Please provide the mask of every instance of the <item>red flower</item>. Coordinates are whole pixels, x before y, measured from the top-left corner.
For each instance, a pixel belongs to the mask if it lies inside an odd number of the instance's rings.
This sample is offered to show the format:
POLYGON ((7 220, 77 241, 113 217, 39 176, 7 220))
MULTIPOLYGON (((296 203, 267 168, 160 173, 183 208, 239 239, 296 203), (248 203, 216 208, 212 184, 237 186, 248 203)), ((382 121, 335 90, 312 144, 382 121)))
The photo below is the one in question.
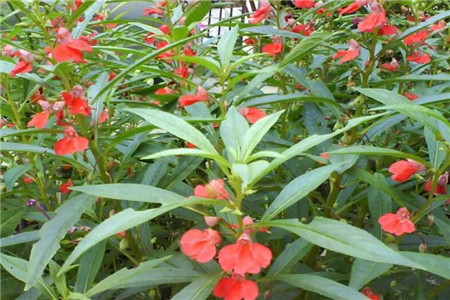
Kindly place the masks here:
POLYGON ((169 34, 170 30, 170 27, 169 26, 164 24, 165 25, 162 25, 158 27, 163 33, 164 34, 166 35, 169 34))
POLYGON ((56 142, 54 146, 55 153, 58 155, 64 155, 71 154, 75 152, 80 152, 86 150, 88 147, 89 142, 87 138, 78 135, 74 128, 70 126, 67 126, 64 132, 64 138, 56 142))
POLYGON ((394 72, 398 70, 400 65, 399 64, 398 62, 394 57, 390 63, 383 63, 381 66, 381 68, 390 72, 394 72))
MULTIPOLYGON (((164 59, 172 57, 174 55, 172 50, 169 50, 167 51, 157 55, 156 58, 160 59, 164 59)), ((169 43, 165 41, 160 41, 155 44, 155 45, 157 49, 161 49, 169 45, 169 43)))
POLYGON ((197 93, 192 95, 184 95, 179 98, 179 103, 181 107, 188 106, 194 104, 198 102, 207 102, 209 99, 208 93, 201 86, 197 86, 197 93))
POLYGON ((70 114, 74 115, 78 114, 86 116, 90 116, 91 115, 91 111, 86 99, 84 97, 80 96, 74 96, 73 93, 69 93, 65 91, 64 90, 61 94, 64 100, 66 105, 68 106, 70 114))
POLYGON ((183 52, 186 56, 195 56, 197 55, 196 51, 192 49, 190 45, 189 44, 184 47, 183 52))
MULTIPOLYGON (((438 183, 435 189, 434 194, 435 195, 445 195, 447 194, 446 190, 446 186, 448 183, 449 178, 449 174, 450 173, 446 172, 444 174, 439 177, 438 183)), ((428 192, 431 190, 431 186, 432 182, 429 180, 425 183, 424 190, 428 192)))
POLYGON ((196 229, 191 229, 183 234, 180 241, 181 251, 186 255, 200 263, 205 263, 213 259, 216 254, 216 245, 221 242, 221 238, 218 232, 212 229, 206 229, 203 231, 196 229))
POLYGON ((315 4, 313 0, 295 0, 294 3, 294 5, 298 8, 312 8, 316 5, 315 4))
POLYGON ((422 64, 429 63, 431 60, 430 56, 426 53, 423 53, 418 50, 415 50, 412 55, 406 57, 407 60, 410 61, 415 62, 419 64, 422 64))
POLYGON ((92 52, 91 46, 85 41, 81 39, 72 39, 69 30, 63 27, 58 29, 58 35, 60 42, 60 44, 56 46, 52 52, 52 57, 58 62, 70 61, 73 62, 83 62, 83 55, 82 51, 92 52))
POLYGON ((220 265, 224 271, 232 271, 238 274, 244 275, 246 273, 256 274, 260 272, 260 269, 268 266, 272 258, 271 250, 265 246, 258 243, 253 243, 248 233, 243 233, 235 244, 225 246, 220 251, 218 257, 220 265))
POLYGON ((109 118, 109 114, 107 110, 103 110, 98 119, 98 124, 102 124, 104 122, 109 118))
POLYGON ((61 193, 66 194, 68 194, 72 191, 68 188, 74 185, 73 184, 72 180, 70 180, 65 183, 61 184, 59 188, 58 188, 61 193))
POLYGON ((385 25, 381 27, 380 27, 378 32, 378 36, 384 36, 396 34, 398 32, 398 28, 396 26, 392 25, 385 25))
POLYGON ((155 91, 155 95, 160 95, 175 94, 175 91, 167 87, 163 87, 165 88, 160 88, 155 91))
POLYGON ((250 16, 249 23, 254 24, 258 23, 262 21, 268 17, 271 12, 272 8, 270 4, 266 1, 261 1, 261 4, 259 8, 250 16))
POLYGON ((438 31, 444 29, 446 25, 446 22, 443 20, 440 21, 436 24, 431 25, 430 30, 434 31, 438 31))
POLYGON ((11 77, 15 77, 18 74, 28 73, 32 71, 32 67, 30 63, 26 61, 20 60, 15 66, 9 73, 10 78, 11 77))
POLYGON ((28 176, 29 175, 24 175, 23 180, 22 179, 23 183, 29 184, 34 182, 34 179, 28 176))
POLYGON ((429 34, 427 30, 422 30, 418 32, 410 35, 404 39, 404 43, 409 46, 413 45, 414 44, 420 44, 426 40, 428 38, 429 34))
POLYGON ((291 31, 297 33, 301 34, 305 36, 309 36, 314 30, 314 25, 310 23, 306 24, 299 24, 294 26, 291 31))
POLYGON ((185 145, 189 148, 196 148, 196 145, 192 143, 189 142, 185 145))
POLYGON ((373 29, 385 25, 387 22, 386 18, 386 14, 384 10, 380 4, 376 2, 371 2, 370 5, 371 9, 371 13, 358 24, 358 29, 362 32, 373 32, 373 29))
POLYGON ((49 118, 50 114, 48 111, 42 111, 44 112, 37 113, 34 115, 32 119, 28 122, 27 126, 30 127, 40 128, 44 128, 49 118))
POLYGON ((354 2, 346 7, 338 9, 339 14, 342 15, 349 14, 357 11, 362 7, 356 2, 354 2))
POLYGON ((352 39, 348 42, 349 46, 348 50, 341 50, 337 51, 333 58, 335 60, 342 57, 342 58, 339 63, 340 64, 352 60, 356 58, 360 55, 360 46, 358 42, 352 39))
POLYGON ((247 120, 248 122, 252 123, 252 124, 257 122, 260 119, 265 117, 266 115, 267 114, 263 111, 257 108, 249 107, 251 108, 244 108, 239 110, 239 113, 244 116, 247 120))
POLYGON ((213 295, 217 297, 224 298, 224 300, 242 300, 240 299, 249 300, 253 300, 257 298, 259 293, 258 287, 256 283, 250 280, 246 280, 245 277, 241 276, 237 274, 233 274, 231 278, 225 277, 220 280, 215 286, 213 291, 213 295))
POLYGON ((410 159, 406 159, 408 160, 403 160, 393 163, 388 169, 391 174, 392 172, 392 179, 395 181, 399 182, 403 182, 407 180, 413 175, 425 169, 425 166, 422 164, 410 159))
POLYGON ((385 232, 391 233, 397 236, 399 236, 405 233, 411 233, 415 231, 415 227, 414 223, 410 219, 410 213, 407 208, 403 207, 398 210, 396 214, 390 213, 385 214, 381 216, 378 220, 378 222, 381 226, 382 230, 387 231, 385 232))
POLYGON ((364 295, 370 299, 373 300, 378 300, 380 299, 378 295, 372 293, 374 292, 368 287, 364 287, 366 288, 363 288, 362 293, 364 295))
POLYGON ((271 43, 267 44, 262 47, 262 52, 267 54, 271 56, 274 56, 282 52, 283 50, 283 44, 280 42, 274 42, 276 43, 271 43))
POLYGON ((203 198, 222 199, 229 199, 230 197, 224 186, 224 181, 221 179, 213 179, 215 180, 211 180, 208 184, 202 185, 197 185, 194 190, 194 196, 203 198))
POLYGON ((162 15, 164 13, 163 10, 160 9, 155 7, 156 8, 148 8, 144 9, 144 10, 143 16, 154 15, 152 14, 162 15))
POLYGON ((189 71, 184 62, 181 62, 179 67, 174 70, 174 74, 180 77, 187 78, 189 74, 189 71))
POLYGON ((408 91, 407 91, 403 94, 407 99, 411 100, 411 101, 416 99, 420 97, 419 96, 408 91))
POLYGON ((256 41, 252 38, 248 38, 244 40, 244 43, 247 45, 251 45, 256 44, 256 41))

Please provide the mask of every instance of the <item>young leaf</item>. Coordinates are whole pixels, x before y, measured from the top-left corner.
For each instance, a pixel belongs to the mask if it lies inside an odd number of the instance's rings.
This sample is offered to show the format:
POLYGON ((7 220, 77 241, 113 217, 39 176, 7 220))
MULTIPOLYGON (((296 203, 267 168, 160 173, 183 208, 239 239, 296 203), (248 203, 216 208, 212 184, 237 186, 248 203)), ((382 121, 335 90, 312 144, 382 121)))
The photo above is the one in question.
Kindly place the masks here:
POLYGON ((81 257, 75 285, 74 290, 76 292, 82 293, 86 293, 94 281, 97 274, 101 266, 103 259, 105 253, 106 241, 103 241, 95 246, 89 250, 81 257))
POLYGON ((233 53, 234 47, 238 37, 238 27, 236 26, 230 30, 222 37, 219 39, 218 46, 218 52, 221 63, 222 68, 227 68, 230 62, 233 53))
POLYGON ((240 161, 241 156, 240 151, 241 145, 245 142, 244 138, 249 128, 248 123, 244 117, 238 112, 234 106, 232 106, 227 113, 226 118, 221 124, 220 129, 220 133, 223 141, 227 149, 231 162, 240 161))

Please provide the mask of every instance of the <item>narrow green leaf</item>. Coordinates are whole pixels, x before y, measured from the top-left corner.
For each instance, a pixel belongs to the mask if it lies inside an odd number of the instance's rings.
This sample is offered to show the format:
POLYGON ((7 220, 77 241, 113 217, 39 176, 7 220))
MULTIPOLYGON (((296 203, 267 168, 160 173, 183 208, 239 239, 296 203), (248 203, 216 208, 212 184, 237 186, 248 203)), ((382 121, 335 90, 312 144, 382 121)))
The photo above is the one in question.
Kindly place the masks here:
POLYGON ((212 291, 216 284, 223 275, 224 274, 221 272, 210 274, 206 274, 200 277, 188 285, 170 299, 173 300, 206 300, 210 296, 212 291))
POLYGON ((429 158, 431 165, 434 169, 438 169, 441 165, 445 158, 445 154, 444 147, 443 143, 437 140, 435 135, 427 128, 424 128, 424 136, 427 144, 428 150, 429 158))
POLYGON ((232 167, 232 174, 237 175, 242 179, 243 189, 247 188, 249 182, 250 182, 262 172, 266 169, 269 164, 267 161, 263 160, 259 160, 246 164, 233 164, 232 167))
POLYGON ((1 238, 0 241, 0 248, 15 245, 31 242, 38 240, 39 240, 39 232, 40 231, 36 230, 34 231, 24 232, 9 236, 1 238))
MULTIPOLYGON (((368 207, 369 205, 370 218, 374 227, 374 235, 381 240, 383 234, 380 226, 378 220, 383 214, 392 212, 392 204, 391 197, 386 193, 380 189, 373 185, 371 185, 368 190, 368 207)), ((385 181, 383 175, 377 173, 373 175, 381 181, 385 181)))
POLYGON ((220 133, 227 150, 228 156, 231 162, 240 161, 241 156, 240 151, 241 146, 244 142, 244 138, 249 128, 247 120, 240 114, 233 105, 229 110, 224 121, 220 124, 220 133))
POLYGON ((442 255, 437 255, 425 253, 410 252, 402 251, 401 254, 405 257, 415 262, 420 265, 426 270, 432 273, 440 276, 450 281, 450 258, 442 255))
POLYGON ((203 1, 194 2, 194 3, 188 10, 185 14, 185 19, 184 24, 187 26, 191 25, 191 23, 198 22, 202 21, 204 17, 208 14, 211 8, 211 1, 209 0, 205 0, 203 1))
POLYGON ((141 158, 141 160, 146 160, 153 159, 170 156, 195 156, 208 158, 213 159, 219 161, 225 165, 226 165, 230 164, 224 158, 219 155, 214 155, 208 152, 199 149, 185 148, 179 148, 175 149, 172 149, 166 150, 147 156, 141 158))
POLYGON ((4 180, 6 187, 6 191, 11 191, 14 186, 14 185, 18 179, 32 168, 32 164, 25 164, 23 165, 18 165, 11 168, 7 170, 4 174, 3 180, 4 180))
POLYGON ((1 215, 0 222, 0 236, 7 236, 13 233, 17 226, 20 222, 22 218, 26 211, 26 207, 19 207, 17 208, 12 208, 2 209, 1 212, 0 217, 1 215))
POLYGON ((222 68, 227 68, 230 62, 233 52, 238 36, 238 28, 239 27, 235 26, 219 39, 217 51, 220 59, 222 68))
POLYGON ((219 76, 220 72, 220 66, 217 61, 210 57, 204 56, 174 56, 170 58, 173 60, 178 60, 184 62, 188 62, 197 64, 202 66, 213 72, 216 76, 219 76))
POLYGON ((329 33, 319 32, 313 32, 311 35, 301 40, 284 58, 280 65, 280 69, 287 65, 302 58, 307 55, 311 54, 313 49, 316 48, 324 41, 329 37, 329 33))
POLYGON ((76 292, 83 293, 83 294, 87 292, 94 281, 97 274, 101 266, 103 258, 105 253, 106 241, 104 241, 99 243, 90 249, 81 257, 75 285, 74 290, 76 292))
POLYGON ((106 1, 107 0, 97 0, 93 1, 89 1, 91 5, 89 5, 84 12, 84 20, 81 22, 77 23, 77 26, 72 30, 72 34, 73 38, 80 38, 83 33, 95 14, 98 12, 106 1))
POLYGON ((278 256, 270 267, 268 271, 268 275, 275 275, 286 272, 290 268, 292 267, 306 255, 311 249, 314 245, 304 239, 300 238, 292 243, 287 245, 285 250, 278 256))
POLYGON ((351 271, 349 286, 355 289, 355 290, 359 290, 371 281, 387 272, 393 266, 390 264, 380 263, 357 258, 353 263, 351 271))

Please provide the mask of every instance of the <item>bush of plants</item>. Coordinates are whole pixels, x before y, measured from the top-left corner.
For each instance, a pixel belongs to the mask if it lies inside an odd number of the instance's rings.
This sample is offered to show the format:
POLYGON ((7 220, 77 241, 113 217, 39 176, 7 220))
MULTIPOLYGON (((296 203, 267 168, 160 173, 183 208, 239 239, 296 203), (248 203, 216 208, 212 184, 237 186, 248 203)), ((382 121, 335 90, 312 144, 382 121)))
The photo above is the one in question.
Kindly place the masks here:
POLYGON ((223 299, 227 300, 280 299, 450 299, 450 235, 448 182, 450 165, 450 113, 449 36, 450 4, 446 1, 383 0, 291 1, 251 1, 256 10, 220 19, 217 23, 208 21, 211 9, 226 9, 246 1, 173 0, 149 1, 139 17, 132 19, 116 11, 134 5, 125 1, 17 0, 3 2, 1 9, 1 149, 2 153, 1 250, 2 299, 223 299), (210 34, 220 26, 220 35, 210 34))

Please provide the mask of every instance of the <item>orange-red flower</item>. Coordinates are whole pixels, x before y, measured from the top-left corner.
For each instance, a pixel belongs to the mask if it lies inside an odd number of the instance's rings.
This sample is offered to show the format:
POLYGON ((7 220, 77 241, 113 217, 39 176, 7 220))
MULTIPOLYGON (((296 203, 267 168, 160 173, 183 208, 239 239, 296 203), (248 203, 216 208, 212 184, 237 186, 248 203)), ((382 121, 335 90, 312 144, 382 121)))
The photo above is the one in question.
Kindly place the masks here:
MULTIPOLYGON (((174 55, 172 50, 169 50, 167 51, 157 55, 156 58, 161 59, 166 59, 171 57, 174 55)), ((166 41, 159 41, 155 43, 156 49, 161 49, 169 45, 170 44, 166 41)))
POLYGON ((81 39, 72 39, 70 32, 66 28, 62 27, 58 29, 58 36, 60 43, 56 46, 52 52, 52 57, 58 62, 63 62, 67 61, 76 62, 84 62, 83 55, 82 51, 92 52, 92 48, 87 42, 81 39))
POLYGON ((165 88, 160 88, 155 91, 155 95, 160 95, 175 94, 175 91, 171 89, 168 87, 163 87, 165 88))
POLYGON ((69 113, 74 115, 78 114, 86 116, 90 116, 91 115, 91 111, 87 101, 83 96, 78 95, 74 96, 73 92, 69 93, 65 91, 64 91, 60 93, 69 109, 69 113))
POLYGON ((438 23, 431 25, 430 30, 434 31, 438 31, 444 29, 446 25, 446 22, 444 20, 440 20, 438 23))
POLYGON ((392 25, 385 25, 381 27, 380 27, 378 31, 378 36, 386 36, 396 34, 398 32, 398 28, 396 26, 392 25))
POLYGON ((28 73, 32 71, 32 68, 31 63, 28 62, 23 60, 20 60, 15 66, 9 73, 10 78, 11 77, 15 77, 18 74, 28 73))
POLYGON ((37 113, 34 115, 32 119, 28 122, 27 126, 30 127, 40 128, 44 128, 49 118, 50 114, 48 111, 42 111, 44 112, 37 113))
POLYGON ((209 97, 207 92, 201 86, 197 86, 197 93, 192 95, 184 95, 179 98, 179 103, 181 107, 188 106, 198 102, 205 102, 209 101, 209 97))
POLYGON ((395 181, 399 182, 403 182, 407 180, 413 175, 425 169, 425 166, 422 164, 410 159, 406 159, 408 160, 403 160, 393 163, 388 169, 391 174, 392 172, 392 179, 395 181))
POLYGON ((68 188, 74 185, 73 184, 72 180, 70 180, 60 185, 60 187, 58 188, 61 193, 66 194, 68 194, 72 191, 68 188))
POLYGON ((356 1, 347 6, 342 8, 339 8, 338 11, 340 15, 350 14, 355 12, 359 10, 363 5, 358 5, 360 4, 356 1))
POLYGON ((305 36, 309 36, 314 30, 314 25, 311 23, 307 23, 309 24, 299 24, 294 26, 291 31, 297 33, 301 34, 305 36))
POLYGON ((390 72, 394 72, 398 70, 400 65, 399 65, 398 61, 394 58, 391 59, 393 60, 389 63, 383 63, 381 66, 381 68, 385 70, 390 72))
POLYGON ((370 2, 371 13, 364 18, 358 25, 358 29, 362 32, 373 32, 374 29, 382 26, 386 24, 387 23, 386 14, 386 13, 380 4, 376 2, 372 2, 371 4, 370 2))
POLYGON ((217 297, 224 298, 224 300, 242 300, 240 299, 249 300, 253 300, 257 298, 259 293, 258 287, 256 283, 250 280, 246 280, 243 276, 237 274, 233 274, 231 278, 227 277, 222 278, 216 285, 213 291, 213 295, 217 297))
POLYGON ((251 45, 256 44, 256 41, 252 38, 248 38, 244 40, 244 43, 247 45, 251 45))
POLYGON ((419 96, 415 94, 408 91, 407 91, 403 94, 408 100, 412 100, 411 101, 416 99, 420 97, 419 96))
POLYGON ((244 275, 246 273, 256 274, 260 272, 260 269, 268 266, 272 258, 271 250, 265 246, 258 243, 253 243, 248 233, 243 233, 235 244, 227 245, 221 249, 218 256, 220 265, 224 271, 232 271, 238 274, 244 275))
POLYGON ((257 108, 251 107, 247 108, 244 108, 239 110, 239 113, 244 116, 247 120, 248 122, 252 123, 252 124, 257 122, 260 119, 265 117, 266 115, 267 114, 263 111, 257 108))
POLYGON ((335 60, 342 57, 342 58, 339 63, 340 64, 352 60, 356 58, 360 55, 360 46, 358 42, 352 39, 348 41, 349 46, 348 50, 341 50, 337 51, 333 58, 335 60))
POLYGON ((184 62, 181 62, 179 67, 174 70, 174 74, 180 77, 187 78, 189 75, 189 70, 186 66, 184 62))
POLYGON ((64 155, 71 154, 75 152, 80 152, 86 150, 88 147, 89 142, 87 138, 78 135, 75 129, 70 126, 66 126, 64 133, 64 138, 56 142, 54 146, 55 153, 58 155, 64 155))
POLYGON ((362 289, 362 294, 369 298, 369 299, 374 300, 380 300, 379 295, 375 294, 373 294, 373 291, 368 287, 366 287, 362 289))
POLYGON ((184 233, 180 241, 181 251, 186 255, 200 263, 205 263, 213 259, 217 251, 215 246, 221 242, 221 238, 219 232, 212 229, 206 229, 202 231, 198 229, 192 229, 184 233))
POLYGON ((268 1, 261 1, 261 4, 259 8, 250 16, 249 23, 254 24, 258 23, 264 20, 270 15, 272 8, 268 1))
POLYGON ((407 56, 406 59, 409 61, 415 62, 419 64, 422 64, 429 63, 431 60, 430 56, 426 53, 423 53, 418 50, 415 50, 412 55, 407 56))
POLYGON ((294 5, 298 8, 313 8, 315 6, 315 2, 312 0, 295 0, 294 3, 294 5))
POLYGON ((381 226, 382 230, 387 231, 385 232, 391 233, 397 236, 399 236, 405 233, 411 233, 415 231, 415 227, 414 223, 410 219, 410 213, 406 207, 401 207, 395 214, 389 213, 382 215, 378 220, 378 222, 381 226))
POLYGON ((275 43, 270 43, 263 46, 262 48, 262 52, 267 54, 271 56, 274 56, 282 52, 283 50, 283 43, 279 42, 273 42, 275 43))
POLYGON ((408 36, 404 39, 404 43, 409 46, 413 45, 414 44, 420 44, 426 40, 428 38, 429 34, 427 30, 422 30, 418 32, 410 35, 408 36))
MULTIPOLYGON (((439 177, 438 183, 435 189, 434 194, 435 195, 445 195, 447 194, 446 189, 446 185, 448 184, 449 178, 449 174, 450 173, 446 172, 444 174, 439 177)), ((431 190, 431 186, 432 184, 431 180, 428 180, 425 185, 424 188, 424 190, 428 192, 431 190)))
POLYGON ((211 180, 208 184, 202 185, 197 185, 194 190, 194 196, 199 197, 205 198, 220 199, 229 199, 230 197, 225 187, 224 181, 221 179, 213 179, 215 180, 211 180))

